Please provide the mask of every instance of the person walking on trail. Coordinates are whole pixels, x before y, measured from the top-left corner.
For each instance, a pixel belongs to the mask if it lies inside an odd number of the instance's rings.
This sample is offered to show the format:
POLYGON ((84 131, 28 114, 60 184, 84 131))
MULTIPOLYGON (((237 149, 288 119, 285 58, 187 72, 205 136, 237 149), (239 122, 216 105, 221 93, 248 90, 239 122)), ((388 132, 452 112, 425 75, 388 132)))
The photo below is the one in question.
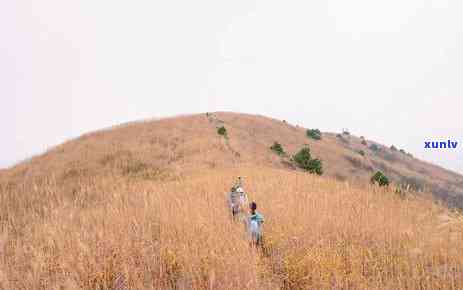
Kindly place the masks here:
POLYGON ((257 206, 256 202, 251 202, 249 206, 250 210, 250 215, 248 219, 248 230, 251 237, 251 243, 256 246, 261 246, 262 244, 262 226, 264 222, 264 218, 261 214, 257 212, 257 206))
POLYGON ((229 204, 231 211, 233 217, 236 218, 243 213, 244 210, 247 203, 248 203, 248 199, 247 195, 242 187, 242 181, 241 177, 239 177, 238 182, 232 188, 229 194, 228 199, 229 204))
POLYGON ((245 192, 241 187, 235 188, 237 187, 233 187, 230 192, 229 195, 229 204, 231 211, 233 217, 236 218, 240 215, 245 211, 245 207, 248 202, 247 194, 245 192))

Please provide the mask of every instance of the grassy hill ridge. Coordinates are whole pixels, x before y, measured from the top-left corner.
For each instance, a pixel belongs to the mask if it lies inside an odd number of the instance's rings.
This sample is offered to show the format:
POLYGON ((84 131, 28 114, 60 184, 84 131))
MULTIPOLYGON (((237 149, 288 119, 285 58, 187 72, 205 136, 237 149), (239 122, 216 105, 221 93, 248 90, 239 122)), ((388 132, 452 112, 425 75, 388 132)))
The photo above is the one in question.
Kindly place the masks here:
POLYGON ((313 155, 323 161, 325 176, 333 177, 341 180, 367 182, 376 170, 381 170, 397 184, 409 185, 414 189, 434 192, 435 196, 456 206, 463 207, 463 176, 409 156, 367 139, 364 146, 361 138, 351 135, 338 135, 334 133, 323 133, 322 139, 318 141, 308 138, 304 128, 268 117, 245 114, 219 112, 210 114, 209 118, 204 114, 183 116, 150 121, 136 122, 89 134, 56 147, 44 154, 16 166, 5 173, 10 182, 29 180, 42 176, 53 175, 58 179, 113 174, 145 176, 147 178, 165 178, 169 176, 187 174, 200 168, 214 168, 233 167, 239 165, 252 165, 269 166, 273 168, 288 168, 287 161, 275 155, 269 148, 275 141, 281 143, 283 147, 290 155, 294 154, 305 145, 309 146, 313 155), (229 139, 225 140, 218 135, 216 128, 219 124, 227 129, 229 139), (378 147, 377 152, 370 149, 372 143, 378 147), (364 156, 360 155, 360 151, 364 151, 364 156))
POLYGON ((351 136, 348 144, 334 134, 324 134, 319 142, 306 138, 305 130, 280 121, 264 117, 231 113, 216 113, 213 121, 204 114, 135 123, 89 134, 68 142, 0 174, 0 289, 446 289, 462 289, 463 273, 463 216, 421 195, 397 195, 392 188, 381 188, 368 184, 369 167, 383 161, 384 166, 401 165, 393 167, 397 175, 423 166, 442 182, 455 177, 448 172, 402 156, 393 162, 380 155, 372 155, 358 162, 347 158, 363 158, 356 151, 358 137, 351 136), (251 248, 242 224, 233 222, 228 213, 225 194, 238 175, 244 176, 245 188, 265 218, 263 249, 251 248), (325 177, 318 177, 288 166, 288 158, 283 158, 268 149, 276 141, 280 142, 291 155, 308 143, 314 156, 324 160, 325 177), (216 133, 218 124, 227 128, 227 138, 216 133))

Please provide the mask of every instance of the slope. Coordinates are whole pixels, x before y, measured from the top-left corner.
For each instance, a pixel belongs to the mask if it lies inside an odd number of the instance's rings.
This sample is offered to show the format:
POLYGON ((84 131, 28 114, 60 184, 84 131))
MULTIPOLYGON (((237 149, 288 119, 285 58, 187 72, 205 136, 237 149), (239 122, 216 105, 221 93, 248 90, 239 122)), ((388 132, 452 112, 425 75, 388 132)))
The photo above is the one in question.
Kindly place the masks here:
POLYGON ((48 176, 54 176, 57 182, 69 183, 69 180, 108 175, 136 176, 143 178, 165 180, 185 176, 192 172, 206 168, 226 168, 247 165, 294 169, 288 158, 281 158, 268 149, 276 141, 282 144, 288 153, 293 154, 305 145, 309 146, 313 155, 323 161, 325 175, 343 180, 367 182, 375 171, 380 170, 390 177, 395 183, 410 186, 415 190, 430 191, 436 196, 454 206, 463 207, 463 176, 422 161, 368 140, 364 146, 361 138, 351 135, 324 133, 322 140, 318 141, 307 138, 304 128, 266 117, 253 115, 220 112, 213 114, 203 114, 132 123, 89 134, 56 147, 42 155, 20 164, 3 174, 11 185, 18 183, 36 181, 48 176), (219 136, 216 127, 224 125, 228 132, 228 140, 219 136), (378 150, 370 149, 371 144, 377 144, 378 150), (358 152, 362 150, 366 154, 362 156, 358 152))
MULTIPOLYGON (((363 180, 369 177, 370 169, 358 169, 346 156, 355 157, 356 146, 362 146, 353 135, 347 143, 333 134, 325 134, 321 141, 308 140, 303 129, 266 117, 228 113, 218 113, 211 115, 196 115, 129 124, 90 134, 56 147, 44 154, 7 170, 0 175, 0 289, 439 289, 457 289, 463 286, 463 220, 460 215, 420 196, 400 196, 389 190, 367 185, 358 186, 356 182, 337 182, 333 177, 363 180), (231 221, 228 214, 224 194, 238 175, 245 175, 245 187, 266 218, 264 249, 257 250, 250 247, 242 226, 231 221), (293 153, 306 144, 310 145, 314 155, 324 160, 326 177, 313 176, 297 170, 267 148, 275 141, 282 143, 288 152, 293 153), (217 135, 217 125, 227 127, 228 139, 217 135)), ((400 156, 394 171, 402 173, 422 166, 435 173, 441 183, 454 177, 450 172, 400 156)), ((378 155, 368 154, 362 164, 381 162, 390 166, 396 164, 378 155)))

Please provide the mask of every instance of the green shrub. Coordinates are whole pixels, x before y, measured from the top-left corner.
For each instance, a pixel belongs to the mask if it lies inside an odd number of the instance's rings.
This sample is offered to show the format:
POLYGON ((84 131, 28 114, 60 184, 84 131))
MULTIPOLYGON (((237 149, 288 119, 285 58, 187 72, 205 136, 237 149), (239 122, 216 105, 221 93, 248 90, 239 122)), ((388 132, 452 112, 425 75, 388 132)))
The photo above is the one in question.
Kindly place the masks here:
POLYGON ((317 159, 311 159, 308 164, 308 169, 307 169, 310 173, 320 175, 324 174, 323 173, 322 162, 321 160, 316 158, 317 159))
POLYGON ((365 156, 365 152, 362 150, 359 150, 356 152, 362 156, 365 156))
POLYGON ((310 149, 307 147, 303 147, 298 153, 294 155, 293 159, 299 167, 303 169, 308 170, 309 164, 310 159, 311 161, 311 156, 310 149))
POLYGON ((406 154, 406 151, 403 149, 398 150, 403 154, 406 154))
POLYGON ((375 151, 375 152, 380 150, 379 146, 375 144, 371 144, 369 148, 371 149, 369 150, 375 151))
POLYGON ((363 139, 362 138, 361 144, 367 146, 368 145, 366 141, 363 139))
POLYGON ((273 151, 279 155, 282 156, 286 154, 281 144, 277 142, 273 142, 275 143, 269 148, 273 151))
POLYGON ((322 134, 320 130, 318 129, 309 129, 306 131, 306 135, 310 138, 314 139, 315 140, 321 140, 322 134))
POLYGON ((219 128, 218 127, 217 133, 222 136, 226 137, 227 135, 227 131, 225 127, 223 126, 219 128))
POLYGON ((293 156, 293 159, 296 163, 298 167, 307 171, 314 174, 323 175, 322 162, 320 159, 312 159, 311 156, 310 149, 307 147, 303 147, 298 153, 293 156))
POLYGON ((371 178, 371 183, 376 184, 377 184, 380 186, 387 186, 389 185, 389 181, 388 177, 384 175, 381 171, 377 171, 371 178))

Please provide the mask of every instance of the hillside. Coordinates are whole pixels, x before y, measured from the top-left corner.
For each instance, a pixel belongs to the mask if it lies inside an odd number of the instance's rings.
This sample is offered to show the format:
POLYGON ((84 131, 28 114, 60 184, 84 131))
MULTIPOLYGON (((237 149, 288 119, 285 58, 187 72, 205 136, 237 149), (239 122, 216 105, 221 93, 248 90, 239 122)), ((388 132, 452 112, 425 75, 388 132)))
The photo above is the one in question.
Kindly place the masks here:
POLYGON ((431 191, 436 196, 454 206, 463 207, 463 176, 417 159, 366 139, 367 145, 362 145, 362 138, 351 135, 324 133, 322 140, 316 141, 308 138, 304 128, 292 125, 282 121, 260 116, 231 113, 215 113, 208 117, 204 114, 133 123, 86 135, 76 140, 70 141, 51 150, 45 154, 15 167, 7 173, 10 182, 31 180, 48 176, 54 176, 58 182, 72 178, 84 178, 111 174, 132 175, 154 179, 162 179, 179 177, 201 169, 212 168, 226 168, 247 165, 268 166, 274 168, 291 168, 287 158, 281 158, 268 149, 275 141, 280 142, 289 154, 294 154, 307 143, 314 156, 323 160, 325 176, 343 180, 367 182, 375 171, 381 170, 397 184, 410 185, 414 190, 431 191), (228 141, 218 136, 216 127, 223 125, 227 128, 229 137, 228 141), (380 150, 374 152, 369 148, 371 144, 376 144, 380 150), (365 152, 365 157, 358 154, 361 149, 365 152))
POLYGON ((452 193, 461 194, 463 178, 459 175, 388 149, 373 152, 362 145, 360 138, 349 135, 342 138, 327 132, 320 141, 308 139, 303 128, 265 117, 232 113, 214 113, 132 123, 85 135, 0 173, 0 289, 461 289, 463 285, 463 217, 423 195, 397 195, 393 188, 385 189, 370 185, 368 181, 375 169, 382 169, 397 182, 418 180, 446 198, 452 193), (265 243, 261 251, 250 247, 242 225, 231 221, 225 205, 225 194, 238 175, 245 177, 245 188, 265 218, 265 243), (289 160, 273 153, 269 148, 277 140, 291 155, 308 143, 314 156, 323 160, 325 175, 320 177, 297 170, 289 160), (217 135, 218 126, 226 126, 228 138, 217 135), (355 152, 361 148, 366 152, 364 157, 355 152))

